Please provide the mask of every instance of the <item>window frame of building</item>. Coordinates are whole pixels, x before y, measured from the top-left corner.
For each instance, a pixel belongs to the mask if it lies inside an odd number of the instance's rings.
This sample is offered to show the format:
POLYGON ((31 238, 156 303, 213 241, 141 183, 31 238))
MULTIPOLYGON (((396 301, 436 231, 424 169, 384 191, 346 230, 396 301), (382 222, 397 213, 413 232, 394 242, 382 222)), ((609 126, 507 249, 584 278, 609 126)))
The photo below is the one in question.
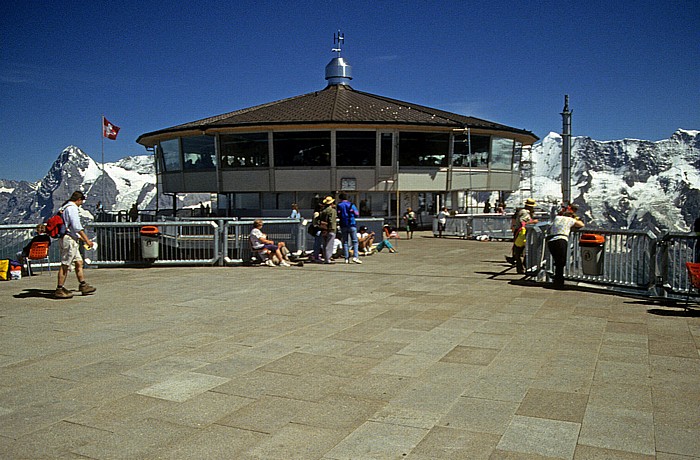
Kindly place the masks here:
POLYGON ((319 130, 315 131, 305 130, 303 131, 277 131, 273 132, 273 146, 274 164, 276 168, 283 168, 288 167, 295 168, 307 168, 312 167, 329 168, 331 165, 332 143, 331 130, 319 130), (307 150, 315 150, 308 159, 304 159, 303 152, 307 150), (292 148, 296 153, 289 154, 290 146, 293 146, 292 142, 296 142, 297 146, 292 148), (293 140, 296 135, 298 141, 293 140), (301 159, 297 156, 301 153, 301 159))
POLYGON ((376 163, 376 158, 377 140, 376 131, 362 130, 335 130, 335 163, 337 167, 375 167, 376 163))
POLYGON ((183 163, 183 169, 186 171, 198 171, 215 170, 217 166, 216 143, 216 137, 212 135, 201 135, 199 136, 189 136, 181 138, 181 147, 183 163))
POLYGON ((502 137, 492 136, 491 141, 491 151, 489 157, 489 168, 492 170, 505 170, 509 171, 512 170, 513 164, 514 145, 515 143, 514 139, 502 137))
POLYGON ((248 132, 246 133, 223 133, 219 135, 219 153, 221 169, 256 168, 269 168, 269 137, 268 132, 248 132))
POLYGON ((172 139, 164 140, 159 142, 158 147, 162 156, 162 164, 164 172, 178 172, 182 171, 182 161, 180 151, 180 137, 172 139), (164 148, 164 144, 168 147, 169 148, 164 148))
POLYGON ((449 132, 421 131, 411 131, 406 130, 398 132, 399 140, 399 145, 398 154, 400 167, 417 167, 438 168, 448 166, 450 148, 449 143, 451 138, 449 132))
POLYGON ((515 171, 520 171, 522 160, 523 143, 516 141, 514 143, 512 170, 515 171))
POLYGON ((455 167, 460 167, 480 169, 488 169, 490 161, 491 145, 491 136, 487 135, 461 133, 454 136, 453 142, 452 165, 455 167))
POLYGON ((380 166, 387 167, 394 166, 393 161, 393 151, 395 135, 394 131, 379 131, 378 133, 379 139, 378 146, 380 150, 380 166))

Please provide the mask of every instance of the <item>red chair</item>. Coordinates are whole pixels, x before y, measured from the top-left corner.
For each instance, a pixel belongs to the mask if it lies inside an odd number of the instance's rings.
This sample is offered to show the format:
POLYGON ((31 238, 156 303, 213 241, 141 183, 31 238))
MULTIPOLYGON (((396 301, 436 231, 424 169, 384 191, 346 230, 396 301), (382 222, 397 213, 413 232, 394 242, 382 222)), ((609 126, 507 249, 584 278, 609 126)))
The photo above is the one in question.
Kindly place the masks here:
POLYGON ((49 250, 50 242, 33 242, 30 248, 29 254, 26 259, 27 269, 27 273, 30 277, 32 274, 32 270, 31 265, 32 261, 38 261, 42 266, 42 273, 43 271, 43 264, 45 263, 49 271, 51 271, 49 255, 49 250))
POLYGON ((700 263, 686 262, 686 266, 688 273, 689 279, 691 283, 696 289, 700 290, 700 263))

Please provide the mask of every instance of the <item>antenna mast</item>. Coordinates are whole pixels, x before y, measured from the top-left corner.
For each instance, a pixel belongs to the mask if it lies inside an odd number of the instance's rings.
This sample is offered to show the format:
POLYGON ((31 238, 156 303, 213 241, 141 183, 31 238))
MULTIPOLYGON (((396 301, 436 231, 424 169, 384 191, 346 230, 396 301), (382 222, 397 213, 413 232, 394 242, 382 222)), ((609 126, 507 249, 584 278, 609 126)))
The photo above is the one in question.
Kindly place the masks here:
POLYGON ((562 174, 561 178, 562 196, 563 205, 569 205, 571 202, 571 143, 571 119, 572 111, 569 110, 569 96, 565 94, 565 103, 563 111, 561 114, 563 123, 562 142, 562 174))

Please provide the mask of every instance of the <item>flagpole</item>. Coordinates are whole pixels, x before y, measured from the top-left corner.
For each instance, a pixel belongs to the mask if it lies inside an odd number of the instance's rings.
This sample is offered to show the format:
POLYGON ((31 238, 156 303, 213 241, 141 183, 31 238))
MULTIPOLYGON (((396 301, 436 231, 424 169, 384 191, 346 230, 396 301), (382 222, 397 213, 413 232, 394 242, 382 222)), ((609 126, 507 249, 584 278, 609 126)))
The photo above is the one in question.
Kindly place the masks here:
POLYGON ((105 118, 102 114, 101 121, 101 171, 101 176, 102 181, 101 188, 101 205, 104 209, 105 203, 104 204, 105 197, 105 186, 104 155, 104 137, 105 132, 104 130, 105 122, 105 118))

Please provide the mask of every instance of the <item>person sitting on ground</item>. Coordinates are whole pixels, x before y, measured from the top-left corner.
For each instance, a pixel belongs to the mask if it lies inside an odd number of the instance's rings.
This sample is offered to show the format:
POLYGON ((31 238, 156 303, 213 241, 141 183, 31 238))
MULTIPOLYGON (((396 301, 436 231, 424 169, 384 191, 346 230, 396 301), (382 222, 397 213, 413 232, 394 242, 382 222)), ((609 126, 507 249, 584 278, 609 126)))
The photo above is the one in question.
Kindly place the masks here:
MULTIPOLYGON (((279 261, 279 265, 287 267, 291 266, 285 259, 282 252, 286 245, 283 241, 277 244, 272 240, 267 238, 266 234, 262 232, 263 222, 261 219, 256 219, 253 224, 253 229, 252 229, 249 237, 253 251, 266 251, 267 254, 271 253, 275 255, 279 261)), ((275 265, 271 259, 268 259, 264 264, 271 266, 275 265)))
POLYGON ((25 245, 21 252, 17 254, 18 258, 21 263, 24 263, 29 255, 32 245, 37 242, 45 242, 51 245, 51 238, 46 232, 46 224, 38 224, 35 229, 37 235, 33 237, 29 243, 25 245))
POLYGON ((343 244, 341 240, 336 236, 333 241, 333 249, 331 257, 332 261, 333 260, 337 259, 343 256, 343 244))
POLYGON ((361 226, 359 230, 358 238, 359 244, 359 248, 360 254, 365 256, 370 255, 374 252, 374 244, 375 232, 369 232, 366 226, 361 226))
POLYGON ((384 224, 383 229, 382 236, 383 234, 383 239, 375 248, 377 252, 381 252, 385 247, 390 251, 388 252, 393 253, 397 252, 393 247, 389 240, 390 237, 394 237, 392 235, 396 234, 396 230, 391 228, 388 224, 384 224))

